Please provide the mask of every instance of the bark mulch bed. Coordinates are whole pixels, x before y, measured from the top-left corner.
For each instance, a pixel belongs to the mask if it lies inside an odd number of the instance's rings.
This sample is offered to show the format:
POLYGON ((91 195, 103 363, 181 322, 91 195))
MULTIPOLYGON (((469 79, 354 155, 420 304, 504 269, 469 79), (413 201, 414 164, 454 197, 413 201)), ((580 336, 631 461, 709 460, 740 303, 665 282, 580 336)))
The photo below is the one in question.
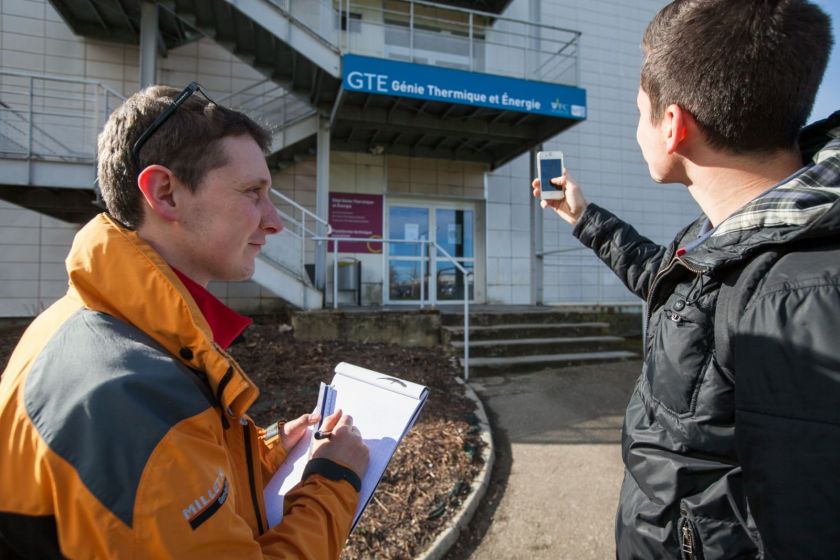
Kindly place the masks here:
MULTIPOLYGON (((341 361, 400 377, 430 387, 430 397, 414 428, 401 443, 386 472, 373 499, 348 543, 342 556, 344 560, 368 559, 413 559, 430 545, 461 505, 482 465, 481 454, 482 447, 472 402, 464 396, 464 388, 453 379, 457 374, 450 359, 441 349, 409 348, 376 343, 304 342, 295 341, 288 326, 273 320, 258 318, 257 322, 246 330, 245 340, 233 346, 231 352, 263 392, 250 412, 258 424, 264 425, 280 419, 290 419, 312 410, 317 398, 319 381, 330 382, 334 366, 341 361)), ((4 368, 25 324, 0 324, 0 364, 4 368)))

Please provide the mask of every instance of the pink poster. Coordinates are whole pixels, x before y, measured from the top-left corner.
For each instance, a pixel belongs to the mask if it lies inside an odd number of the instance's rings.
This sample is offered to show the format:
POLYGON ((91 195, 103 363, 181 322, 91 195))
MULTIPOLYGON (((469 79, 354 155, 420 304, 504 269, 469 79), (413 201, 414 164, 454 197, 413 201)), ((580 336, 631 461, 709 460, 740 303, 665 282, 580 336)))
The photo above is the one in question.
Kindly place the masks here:
MULTIPOLYGON (((363 239, 381 239, 383 230, 383 195, 344 193, 331 192, 330 197, 329 222, 333 229, 333 236, 363 239)), ((382 243, 360 242, 339 242, 338 252, 353 253, 382 253, 382 243)), ((333 251, 332 243, 329 243, 329 251, 333 251)))

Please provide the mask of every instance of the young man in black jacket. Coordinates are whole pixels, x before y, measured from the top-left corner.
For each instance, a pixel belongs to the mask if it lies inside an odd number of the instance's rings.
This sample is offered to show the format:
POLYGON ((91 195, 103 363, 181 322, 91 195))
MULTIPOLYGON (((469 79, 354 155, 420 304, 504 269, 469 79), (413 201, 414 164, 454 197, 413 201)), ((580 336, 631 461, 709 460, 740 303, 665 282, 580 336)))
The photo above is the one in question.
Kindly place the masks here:
MULTIPOLYGON (((644 59, 637 101, 640 114, 637 139, 654 181, 684 184, 704 212, 667 247, 657 245, 602 208, 588 203, 569 175, 551 180, 566 191, 565 201, 541 201, 574 226, 574 235, 595 251, 632 291, 648 302, 649 318, 643 369, 626 411, 622 442, 625 471, 616 523, 618 558, 836 558, 840 553, 840 402, 840 184, 840 112, 803 130, 824 72, 832 43, 829 17, 806 0, 678 0, 663 8, 648 26, 643 39, 644 59)), ((533 181, 534 196, 540 196, 540 180, 533 181)))

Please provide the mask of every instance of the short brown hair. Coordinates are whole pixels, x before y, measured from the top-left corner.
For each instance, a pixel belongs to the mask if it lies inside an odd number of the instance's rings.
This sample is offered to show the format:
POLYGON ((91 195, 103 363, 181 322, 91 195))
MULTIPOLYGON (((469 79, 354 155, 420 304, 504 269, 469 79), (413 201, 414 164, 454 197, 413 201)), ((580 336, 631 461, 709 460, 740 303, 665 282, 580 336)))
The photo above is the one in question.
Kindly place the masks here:
POLYGON ((270 143, 270 133, 244 114, 210 102, 197 94, 191 96, 148 138, 139 153, 137 165, 132 158, 132 148, 139 137, 149 126, 178 96, 180 90, 165 86, 151 86, 134 94, 112 113, 98 139, 98 166, 97 175, 100 189, 108 211, 117 220, 130 229, 137 229, 143 222, 143 198, 137 184, 137 178, 141 170, 152 164, 162 165, 170 169, 176 177, 194 191, 208 172, 228 164, 218 141, 228 136, 250 135, 265 153, 270 143))
POLYGON ((662 9, 646 28, 642 44, 644 59, 641 74, 641 87, 651 100, 651 119, 657 123, 670 103, 678 105, 693 115, 712 146, 736 153, 767 152, 794 147, 800 129, 808 118, 827 64, 833 41, 830 18, 818 7, 805 0, 677 0, 662 9))

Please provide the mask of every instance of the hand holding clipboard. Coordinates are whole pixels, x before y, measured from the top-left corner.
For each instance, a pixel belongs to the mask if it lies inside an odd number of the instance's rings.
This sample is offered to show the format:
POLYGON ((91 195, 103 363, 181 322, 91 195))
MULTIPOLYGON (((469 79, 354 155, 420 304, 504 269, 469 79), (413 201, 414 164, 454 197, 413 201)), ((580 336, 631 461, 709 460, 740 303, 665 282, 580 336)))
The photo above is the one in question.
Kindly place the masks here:
MULTIPOLYGON (((367 471, 362 479, 360 496, 353 524, 354 528, 372 496, 397 446, 413 425, 426 401, 429 392, 426 387, 391 376, 341 362, 335 369, 335 375, 330 385, 322 384, 316 411, 322 414, 322 422, 317 429, 334 433, 347 428, 339 427, 340 419, 331 427, 326 421, 335 410, 340 410, 351 417, 349 424, 358 428, 369 451, 369 461, 367 471)), ((318 445, 333 444, 336 436, 315 441, 313 428, 313 437, 303 439, 290 452, 286 460, 266 487, 264 493, 268 520, 271 527, 282 520, 283 498, 300 480, 311 450, 314 455, 318 445)))

